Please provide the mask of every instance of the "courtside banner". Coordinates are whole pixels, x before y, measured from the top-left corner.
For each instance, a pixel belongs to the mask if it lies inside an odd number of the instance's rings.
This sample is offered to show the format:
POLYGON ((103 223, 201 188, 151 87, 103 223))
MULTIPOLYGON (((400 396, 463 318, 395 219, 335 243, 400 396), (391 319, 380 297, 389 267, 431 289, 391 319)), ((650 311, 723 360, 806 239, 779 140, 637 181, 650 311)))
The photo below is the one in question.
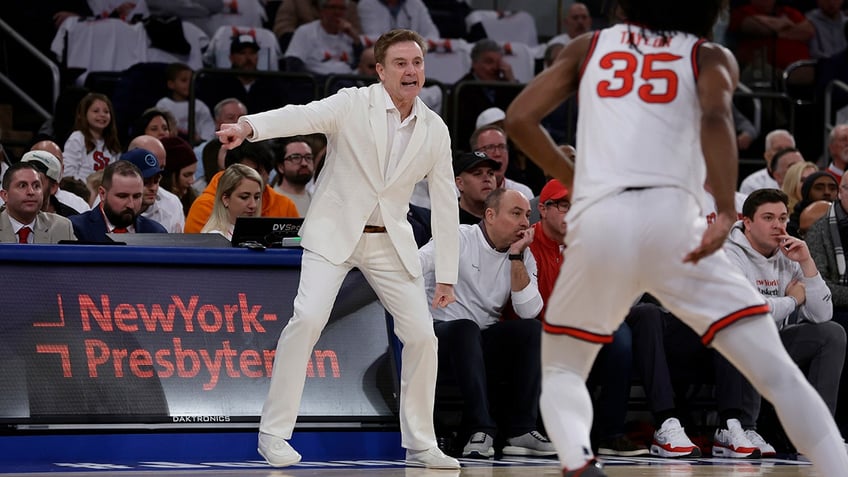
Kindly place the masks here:
MULTIPOLYGON (((8 424, 160 423, 209 425, 258 421, 269 384, 278 336, 290 317, 298 284, 300 252, 286 250, 198 249, 60 245, 4 245, 0 247, 0 297, 0 422, 8 424)), ((393 370, 384 311, 360 273, 353 271, 343 285, 329 323, 310 356, 299 420, 391 420, 395 411, 393 370)))

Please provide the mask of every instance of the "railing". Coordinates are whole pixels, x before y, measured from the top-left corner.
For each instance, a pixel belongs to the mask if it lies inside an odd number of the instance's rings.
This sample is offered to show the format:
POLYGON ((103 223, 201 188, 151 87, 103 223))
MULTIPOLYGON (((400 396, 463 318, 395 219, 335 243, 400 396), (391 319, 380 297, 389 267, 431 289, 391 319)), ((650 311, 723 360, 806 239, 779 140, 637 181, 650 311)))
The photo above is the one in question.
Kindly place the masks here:
MULTIPOLYGON (((45 65, 50 71, 52 79, 52 87, 51 108, 54 106, 58 98, 60 86, 60 75, 59 70, 55 63, 49 59, 19 34, 9 25, 0 18, 0 30, 7 36, 18 43, 25 51, 29 53, 39 62, 45 65)), ((0 72, 0 81, 31 108, 46 120, 52 118, 52 112, 48 111, 37 102, 28 94, 11 80, 8 76, 0 72)))

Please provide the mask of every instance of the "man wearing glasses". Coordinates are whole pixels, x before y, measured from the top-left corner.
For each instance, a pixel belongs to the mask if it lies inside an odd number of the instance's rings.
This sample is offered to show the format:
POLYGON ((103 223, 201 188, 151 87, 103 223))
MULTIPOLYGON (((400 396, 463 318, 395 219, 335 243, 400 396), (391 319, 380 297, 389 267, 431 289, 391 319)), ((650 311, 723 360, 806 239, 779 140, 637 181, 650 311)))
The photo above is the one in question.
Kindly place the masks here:
POLYGON ((482 152, 500 164, 499 168, 495 170, 496 184, 498 188, 503 188, 520 191, 528 200, 534 199, 535 195, 531 189, 526 185, 512 180, 505 177, 505 173, 508 167, 509 161, 509 151, 506 133, 502 128, 496 125, 485 125, 475 130, 470 139, 471 151, 482 152))
POLYGON ((291 199, 296 205, 301 216, 305 216, 310 204, 311 196, 307 186, 314 176, 314 159, 311 147, 303 136, 295 136, 285 146, 283 159, 276 159, 275 164, 277 175, 274 180, 273 190, 291 199))

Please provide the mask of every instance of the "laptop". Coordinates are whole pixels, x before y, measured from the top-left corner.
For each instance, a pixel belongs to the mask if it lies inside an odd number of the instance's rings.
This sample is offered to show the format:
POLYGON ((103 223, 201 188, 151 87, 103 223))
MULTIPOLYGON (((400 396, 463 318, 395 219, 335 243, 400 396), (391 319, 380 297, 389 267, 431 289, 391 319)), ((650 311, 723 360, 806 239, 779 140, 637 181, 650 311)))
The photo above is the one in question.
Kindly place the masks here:
POLYGON ((231 243, 233 247, 265 248, 300 247, 300 241, 298 234, 304 219, 297 217, 238 217, 234 226, 231 243))
POLYGON ((230 242, 223 236, 219 234, 199 233, 191 233, 187 234, 179 233, 107 233, 106 235, 114 244, 119 245, 156 247, 181 247, 204 248, 225 248, 230 246, 230 242))

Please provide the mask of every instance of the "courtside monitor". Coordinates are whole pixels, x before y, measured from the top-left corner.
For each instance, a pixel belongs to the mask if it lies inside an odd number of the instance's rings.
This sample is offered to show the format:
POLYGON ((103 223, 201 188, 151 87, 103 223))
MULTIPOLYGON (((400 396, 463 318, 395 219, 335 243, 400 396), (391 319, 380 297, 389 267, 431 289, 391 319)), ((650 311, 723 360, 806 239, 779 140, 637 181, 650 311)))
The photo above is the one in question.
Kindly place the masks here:
POLYGON ((303 218, 287 217, 237 217, 231 240, 233 247, 262 248, 300 247, 299 230, 303 223, 303 218))

